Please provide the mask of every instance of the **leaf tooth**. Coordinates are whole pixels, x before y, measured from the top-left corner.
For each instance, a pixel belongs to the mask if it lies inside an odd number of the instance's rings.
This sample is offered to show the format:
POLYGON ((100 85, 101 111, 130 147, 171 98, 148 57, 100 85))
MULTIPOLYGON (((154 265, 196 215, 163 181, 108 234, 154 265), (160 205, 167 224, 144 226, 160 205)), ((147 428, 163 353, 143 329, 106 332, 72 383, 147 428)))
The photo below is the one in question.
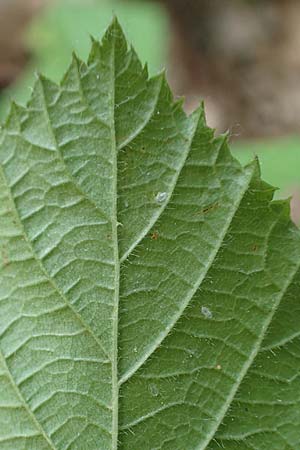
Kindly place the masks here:
MULTIPOLYGON (((118 18, 113 18, 111 23, 104 35, 101 41, 96 40, 92 37, 92 47, 88 59, 88 64, 98 63, 102 61, 104 53, 110 53, 111 47, 114 47, 115 59, 116 63, 118 60, 123 61, 124 56, 128 53, 128 45, 127 40, 123 31, 117 19, 118 18)), ((117 72, 118 67, 116 67, 117 72)))
POLYGON ((10 109, 5 122, 5 130, 9 132, 16 132, 20 131, 20 119, 18 111, 18 107, 17 103, 13 101, 12 103, 11 101, 10 109))
POLYGON ((100 61, 101 59, 100 54, 101 56, 101 49, 100 42, 94 38, 92 37, 91 36, 92 44, 91 49, 88 58, 88 65, 92 65, 92 64, 100 61))
POLYGON ((76 86, 76 90, 82 91, 81 85, 81 81, 80 77, 82 72, 87 70, 87 66, 83 60, 82 61, 74 51, 72 54, 72 60, 60 84, 60 87, 63 88, 69 86, 76 86))

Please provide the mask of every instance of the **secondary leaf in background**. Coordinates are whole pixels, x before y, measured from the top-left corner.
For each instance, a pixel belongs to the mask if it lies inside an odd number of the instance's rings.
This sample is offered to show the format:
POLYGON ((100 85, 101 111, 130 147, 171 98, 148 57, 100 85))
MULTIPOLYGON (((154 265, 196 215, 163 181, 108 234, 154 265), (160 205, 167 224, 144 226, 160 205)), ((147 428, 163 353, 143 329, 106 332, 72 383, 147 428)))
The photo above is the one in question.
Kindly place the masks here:
POLYGON ((100 450, 199 450, 233 442, 238 449, 300 448, 300 438, 298 408, 280 409, 283 396, 298 396, 297 384, 283 382, 278 393, 276 373, 262 392, 258 387, 257 376, 268 374, 275 346, 276 363, 287 369, 278 375, 287 380, 296 379, 299 369, 296 355, 289 350, 298 334, 296 288, 299 283, 300 239, 298 230, 290 223, 287 203, 272 202, 273 188, 261 181, 256 161, 244 168, 230 155, 225 137, 214 138, 213 133, 206 125, 202 108, 187 118, 180 105, 174 101, 163 76, 149 78, 133 50, 129 49, 118 23, 114 19, 101 44, 94 42, 87 65, 75 57, 60 86, 42 77, 37 80, 30 102, 26 108, 14 105, 0 138, 0 256, 0 442, 3 450, 100 450), (256 432, 272 407, 278 414, 269 414, 265 432, 256 432), (252 410, 249 416, 239 410, 245 396, 252 410), (242 434, 236 435, 237 420, 242 422, 242 434), (274 440, 279 432, 282 440, 274 440))

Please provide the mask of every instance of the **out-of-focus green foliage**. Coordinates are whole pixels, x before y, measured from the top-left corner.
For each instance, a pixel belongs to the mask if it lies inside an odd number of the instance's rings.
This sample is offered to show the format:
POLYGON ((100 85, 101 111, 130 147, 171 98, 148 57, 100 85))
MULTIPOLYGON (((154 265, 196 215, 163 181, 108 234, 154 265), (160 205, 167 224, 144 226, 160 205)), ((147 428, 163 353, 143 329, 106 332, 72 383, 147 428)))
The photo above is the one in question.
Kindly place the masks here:
POLYGON ((158 4, 149 2, 141 5, 138 1, 104 0, 60 0, 55 2, 51 2, 33 22, 27 33, 27 44, 33 56, 31 63, 20 79, 0 97, 0 120, 5 116, 11 99, 21 103, 26 103, 30 95, 31 88, 34 83, 34 73, 38 71, 43 73, 52 80, 58 81, 69 63, 71 54, 74 50, 81 58, 86 59, 90 46, 90 36, 99 37, 110 21, 112 14, 117 14, 121 20, 129 41, 133 44, 143 63, 148 62, 150 73, 156 72, 164 66, 168 44, 168 23, 164 11, 158 4))
POLYGON ((247 143, 239 143, 233 146, 233 150, 235 155, 242 163, 246 163, 253 159, 253 156, 258 156, 260 161, 263 177, 271 184, 281 188, 277 195, 279 196, 291 187, 300 186, 300 137, 293 136, 291 137, 285 137, 269 140, 255 141, 257 142, 250 141, 247 143))

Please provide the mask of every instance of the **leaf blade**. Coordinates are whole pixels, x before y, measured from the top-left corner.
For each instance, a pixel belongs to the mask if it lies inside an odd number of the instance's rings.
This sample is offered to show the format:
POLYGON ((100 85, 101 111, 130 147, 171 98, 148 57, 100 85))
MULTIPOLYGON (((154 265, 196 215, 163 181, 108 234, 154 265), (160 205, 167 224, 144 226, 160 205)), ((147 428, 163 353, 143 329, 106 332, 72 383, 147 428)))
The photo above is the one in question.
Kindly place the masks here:
MULTIPOLYGON (((240 407, 247 402, 250 382, 252 397, 261 397, 256 379, 281 361, 298 361, 292 346, 298 335, 298 324, 287 313, 295 307, 300 254, 299 232, 289 224, 287 205, 272 201, 274 189, 261 181, 257 162, 244 168, 230 155, 226 137, 215 138, 206 124, 202 107, 187 118, 162 76, 150 78, 127 43, 119 24, 115 19, 100 44, 94 42, 88 63, 84 64, 75 57, 60 86, 40 76, 26 109, 14 105, 0 139, 0 349, 1 353, 0 378, 0 440, 5 449, 23 450, 28 445, 34 450, 48 449, 161 450, 215 448, 219 445, 262 449, 267 442, 268 430, 257 433, 255 421, 242 420, 240 407), (282 314, 292 327, 289 333, 279 319, 282 314), (6 415, 7 406, 12 410, 7 423, 6 415), (236 433, 236 424, 242 428, 244 434, 236 433), (12 428, 13 421, 19 421, 19 427, 12 428)), ((294 427, 283 427, 276 446, 297 448, 299 437, 294 427)), ((284 416, 275 395, 276 385, 268 379, 264 386, 270 389, 267 408, 275 408, 284 416)), ((295 370, 290 366, 283 374, 296 391, 295 370)), ((255 415, 261 414, 260 405, 252 404, 255 415)), ((291 408, 290 415, 297 421, 297 408, 291 408)), ((281 395, 291 395, 291 391, 281 389, 281 395)), ((276 417, 268 422, 276 427, 276 417)))

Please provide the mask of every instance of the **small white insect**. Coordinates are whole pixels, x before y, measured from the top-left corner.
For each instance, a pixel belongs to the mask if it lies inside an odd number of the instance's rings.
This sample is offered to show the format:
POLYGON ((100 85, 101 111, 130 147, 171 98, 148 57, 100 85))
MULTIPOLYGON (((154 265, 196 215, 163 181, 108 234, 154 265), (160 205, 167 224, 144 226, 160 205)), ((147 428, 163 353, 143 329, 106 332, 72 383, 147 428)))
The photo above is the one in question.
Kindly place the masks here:
POLYGON ((202 306, 201 308, 201 312, 204 317, 208 319, 211 319, 213 316, 212 311, 211 313, 210 309, 205 306, 202 306))
POLYGON ((161 192, 157 193, 157 194, 155 198, 157 202, 157 203, 161 203, 165 202, 165 201, 167 198, 167 193, 165 192, 161 192))
POLYGON ((149 386, 149 390, 151 394, 153 397, 157 397, 159 394, 159 390, 156 384, 152 383, 149 386))

